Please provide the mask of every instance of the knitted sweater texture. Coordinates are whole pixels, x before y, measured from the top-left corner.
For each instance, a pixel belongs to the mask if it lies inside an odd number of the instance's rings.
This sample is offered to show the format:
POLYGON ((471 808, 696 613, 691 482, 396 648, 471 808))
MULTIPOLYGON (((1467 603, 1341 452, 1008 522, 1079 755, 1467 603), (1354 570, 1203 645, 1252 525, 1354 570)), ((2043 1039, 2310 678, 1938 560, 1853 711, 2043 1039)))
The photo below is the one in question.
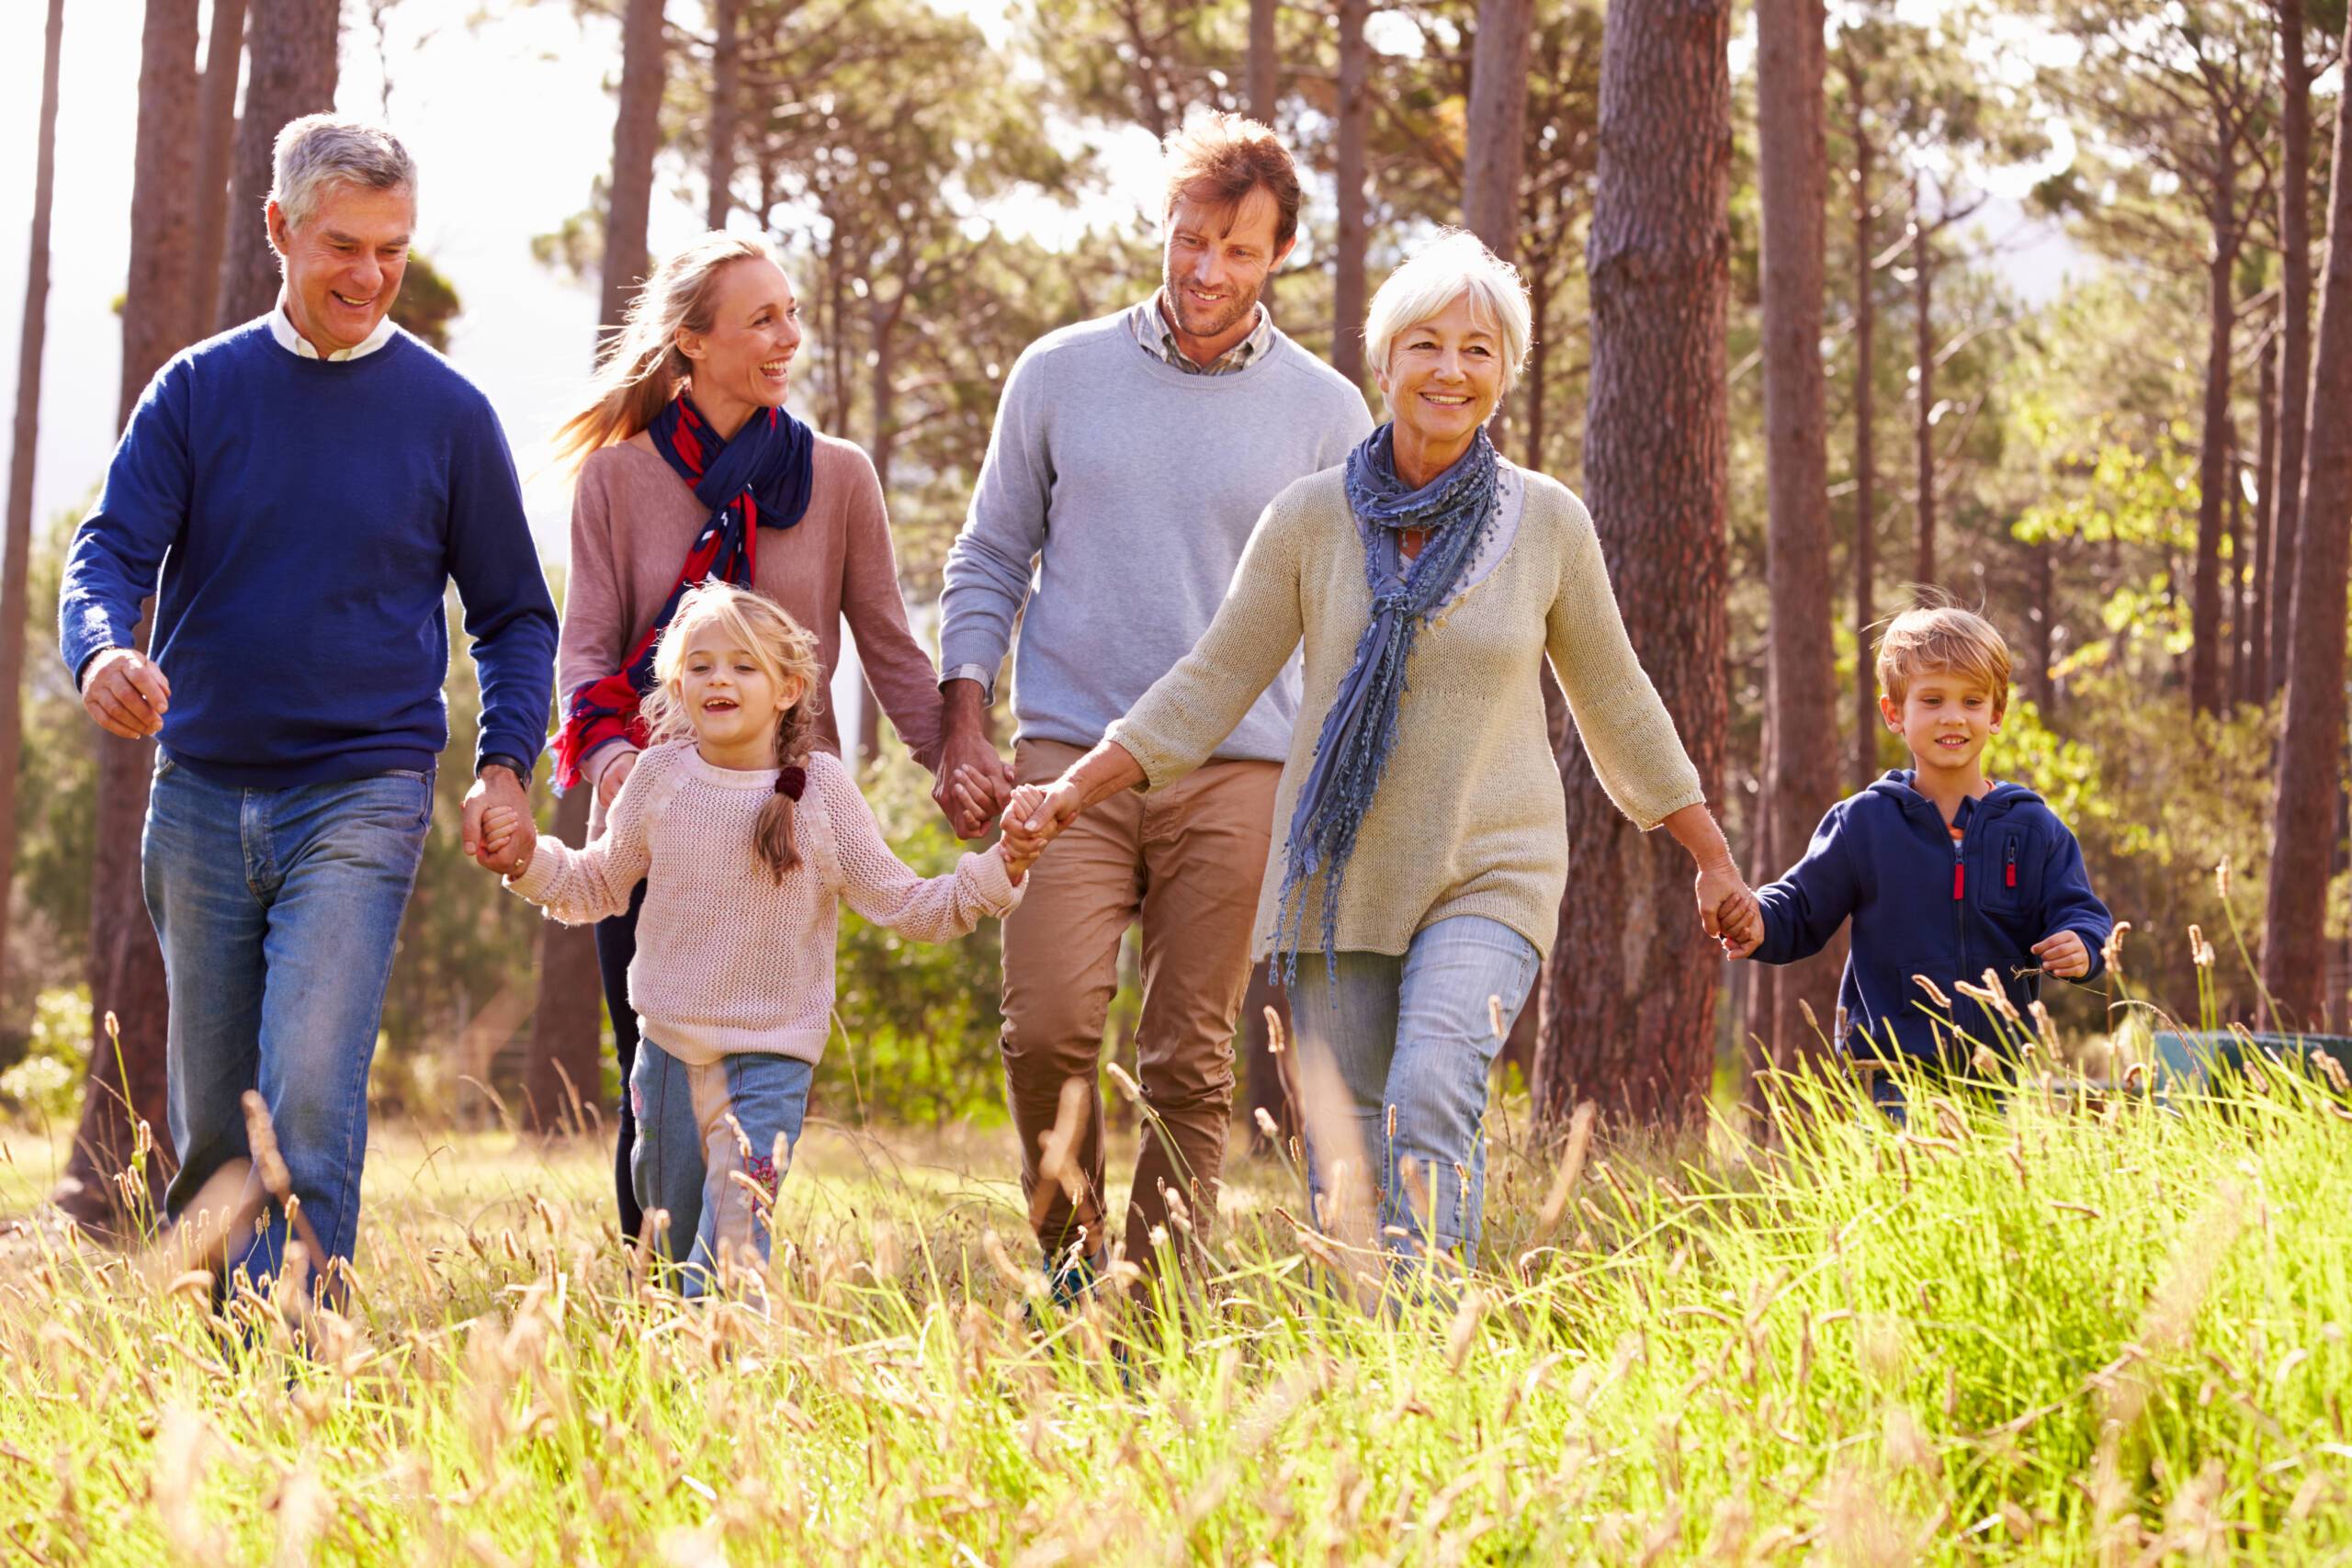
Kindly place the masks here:
MULTIPOLYGON (((1518 514, 1498 560, 1474 563, 1464 587, 1420 634, 1408 664, 1396 745, 1343 882, 1335 941, 1337 950, 1402 955, 1418 931, 1453 915, 1482 915, 1507 924, 1548 954, 1570 861, 1561 788, 1545 724, 1539 673, 1547 655, 1566 694, 1587 753, 1612 802, 1645 830, 1703 797, 1700 778, 1626 636, 1589 515, 1578 499, 1554 479, 1504 464, 1506 499, 1518 514)), ((1361 534, 1346 499, 1341 468, 1298 480, 1273 500, 1249 543, 1228 594, 1201 642, 1107 732, 1143 766, 1147 789, 1163 786, 1202 762, 1304 641, 1304 694, 1276 798, 1274 846, 1261 897, 1254 940, 1259 956, 1273 950, 1287 832, 1324 718, 1371 614, 1361 534)), ((1321 878, 1305 885, 1306 947, 1320 948, 1321 878)))
POLYGON ((942 942, 967 935, 985 915, 1003 915, 1021 901, 997 849, 963 855, 953 874, 924 879, 893 854, 845 765, 827 752, 811 753, 794 825, 799 862, 778 885, 756 855, 753 834, 758 813, 774 793, 777 772, 720 769, 702 760, 691 742, 672 742, 645 751, 616 800, 605 833, 580 850, 543 834, 528 869, 508 885, 563 923, 579 924, 624 913, 638 881, 648 883, 628 989, 647 1037, 687 1065, 707 1065, 726 1055, 761 1052, 818 1061, 830 1033, 839 904, 915 941, 942 942))

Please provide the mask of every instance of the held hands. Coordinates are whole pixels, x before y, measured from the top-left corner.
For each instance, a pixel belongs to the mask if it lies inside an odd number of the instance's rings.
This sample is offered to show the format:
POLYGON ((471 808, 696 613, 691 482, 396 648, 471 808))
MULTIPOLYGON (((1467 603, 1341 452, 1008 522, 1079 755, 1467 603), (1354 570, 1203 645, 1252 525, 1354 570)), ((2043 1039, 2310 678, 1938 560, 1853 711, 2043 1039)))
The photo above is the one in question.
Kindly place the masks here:
POLYGON ((516 877, 527 871, 536 852, 536 834, 527 817, 509 805, 489 805, 481 812, 479 860, 486 868, 516 877))
POLYGON ((2082 936, 2074 930, 2062 930, 2031 945, 2031 952, 2041 959, 2045 972, 2063 979, 2078 979, 2088 974, 2091 957, 2082 936))
POLYGON ((1065 777, 1049 784, 1027 784, 1013 790, 1002 815, 1004 853, 1009 865, 1016 863, 1024 868, 1035 861, 1045 846, 1081 812, 1082 803, 1078 788, 1065 777))
POLYGON ((969 840, 981 837, 1006 805, 1013 785, 1013 770, 982 734, 954 728, 944 742, 932 797, 958 837, 969 840))
POLYGON ((169 705, 170 685, 160 667, 133 649, 113 648, 94 656, 85 671, 81 696, 85 711, 101 728, 122 739, 139 739, 158 733, 169 705))
POLYGON ((1708 936, 1718 940, 1727 959, 1746 958, 1761 944, 1765 928, 1758 901, 1734 866, 1726 862, 1702 867, 1693 888, 1702 928, 1708 936))

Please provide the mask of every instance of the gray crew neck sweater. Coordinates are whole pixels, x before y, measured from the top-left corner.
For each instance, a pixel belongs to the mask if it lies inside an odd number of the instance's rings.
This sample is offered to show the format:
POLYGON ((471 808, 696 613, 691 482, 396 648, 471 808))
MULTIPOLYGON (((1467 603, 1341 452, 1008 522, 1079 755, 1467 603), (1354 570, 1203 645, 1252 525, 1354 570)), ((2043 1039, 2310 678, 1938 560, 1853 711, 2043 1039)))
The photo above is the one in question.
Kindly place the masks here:
MULTIPOLYGON (((1195 644, 1222 604, 1250 532, 1272 498, 1299 478, 1338 465, 1373 426, 1361 391, 1279 332, 1272 350, 1245 369, 1220 376, 1190 375, 1137 351, 1125 310, 1052 333, 1031 345, 1012 368, 969 513, 945 564, 940 668, 999 670, 1021 619, 1012 697, 1021 737, 1090 747, 1195 644)), ((1299 695, 1298 662, 1292 659, 1214 752, 1216 759, 1278 761, 1287 756, 1299 695)))

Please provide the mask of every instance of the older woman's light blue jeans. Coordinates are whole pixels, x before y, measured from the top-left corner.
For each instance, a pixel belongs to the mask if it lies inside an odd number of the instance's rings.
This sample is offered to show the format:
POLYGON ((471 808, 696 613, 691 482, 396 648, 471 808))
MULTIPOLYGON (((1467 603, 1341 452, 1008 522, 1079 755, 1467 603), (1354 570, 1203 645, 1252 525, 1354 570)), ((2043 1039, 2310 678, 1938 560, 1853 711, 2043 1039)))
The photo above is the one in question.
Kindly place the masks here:
POLYGON ((1337 953, 1335 985, 1321 953, 1301 953, 1293 996, 1303 1091, 1310 1100, 1306 1121, 1309 1181, 1319 1211, 1327 1202, 1331 1161, 1367 1159, 1377 1169, 1378 1222, 1384 1243, 1404 1265, 1418 1264, 1434 1250, 1474 1262, 1479 1239, 1485 1170, 1483 1130, 1491 1063, 1503 1043, 1494 1026, 1498 1009, 1506 1031, 1528 996, 1540 962, 1534 945, 1511 928, 1487 917, 1457 916, 1437 921, 1417 933, 1403 957, 1357 952, 1337 953), (1324 1147, 1343 1125, 1353 1129, 1353 1150, 1324 1147), (1337 1107, 1315 1102, 1337 1097, 1337 1107))

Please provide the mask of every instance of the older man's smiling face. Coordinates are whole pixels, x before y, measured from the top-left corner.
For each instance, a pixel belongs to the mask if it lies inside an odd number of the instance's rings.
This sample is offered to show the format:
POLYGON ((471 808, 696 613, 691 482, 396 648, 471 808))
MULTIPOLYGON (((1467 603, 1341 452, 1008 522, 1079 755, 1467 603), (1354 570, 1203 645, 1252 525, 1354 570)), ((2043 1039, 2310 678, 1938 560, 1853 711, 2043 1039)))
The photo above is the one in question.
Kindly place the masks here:
POLYGON ((414 223, 415 199, 408 188, 377 189, 345 181, 334 181, 321 189, 310 213, 298 224, 289 224, 285 210, 274 200, 266 209, 270 238, 285 265, 287 309, 295 329, 323 356, 356 346, 366 340, 390 310, 402 282, 414 223))

